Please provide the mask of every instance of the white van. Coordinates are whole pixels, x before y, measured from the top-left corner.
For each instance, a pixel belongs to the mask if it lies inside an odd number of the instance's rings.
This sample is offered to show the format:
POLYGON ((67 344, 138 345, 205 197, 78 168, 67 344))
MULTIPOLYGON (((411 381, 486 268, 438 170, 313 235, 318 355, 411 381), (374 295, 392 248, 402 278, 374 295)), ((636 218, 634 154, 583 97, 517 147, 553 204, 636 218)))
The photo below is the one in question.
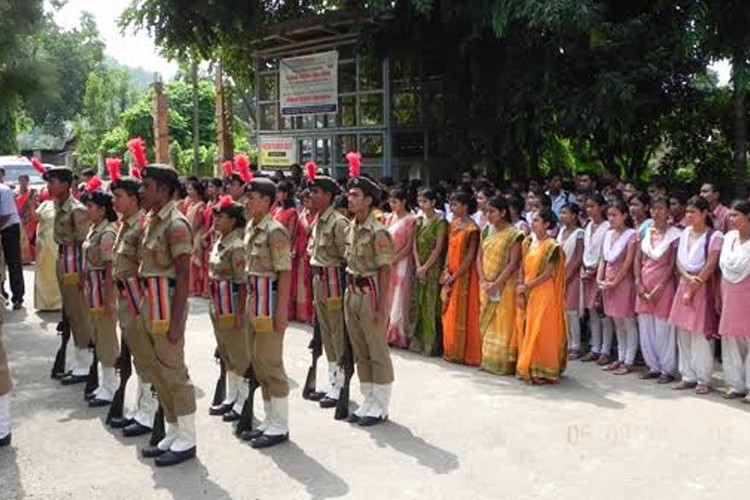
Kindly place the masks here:
POLYGON ((0 168, 3 168, 5 172, 5 183, 9 185, 14 186, 18 184, 18 177, 21 175, 28 175, 30 180, 30 187, 37 188, 45 187, 46 183, 43 179, 41 174, 32 166, 31 162, 28 158, 21 156, 0 156, 0 168))

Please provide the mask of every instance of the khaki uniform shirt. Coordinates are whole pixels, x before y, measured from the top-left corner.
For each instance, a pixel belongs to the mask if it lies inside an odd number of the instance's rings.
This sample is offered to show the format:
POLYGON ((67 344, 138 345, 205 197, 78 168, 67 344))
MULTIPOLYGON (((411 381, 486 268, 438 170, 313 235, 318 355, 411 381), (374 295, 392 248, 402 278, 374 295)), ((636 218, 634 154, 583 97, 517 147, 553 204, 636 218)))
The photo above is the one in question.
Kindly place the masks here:
POLYGON ((54 201, 56 210, 55 214, 54 223, 53 235, 55 242, 59 245, 69 246, 80 244, 86 239, 90 225, 86 212, 85 206, 73 197, 71 195, 62 205, 58 201, 54 201))
POLYGON ((347 233, 349 222, 344 216, 334 210, 331 206, 318 216, 312 226, 311 236, 306 250, 310 256, 310 265, 320 267, 338 267, 343 263, 346 249, 347 233))
POLYGON ((376 275, 379 268, 392 266, 394 256, 394 248, 391 235, 377 220, 375 212, 371 212, 365 221, 361 224, 354 219, 350 222, 346 253, 347 273, 359 277, 367 277, 376 275))
POLYGON ((246 228, 244 243, 246 250, 246 274, 254 276, 271 277, 275 278, 278 272, 291 271, 292 267, 291 256, 291 247, 289 235, 281 224, 274 220, 270 213, 267 213, 259 223, 249 222, 246 228))
POLYGON ((84 257, 85 265, 88 270, 100 270, 106 268, 106 263, 114 261, 114 249, 116 237, 116 229, 114 223, 104 218, 98 225, 90 227, 87 237, 82 246, 84 257))
POLYGON ((246 282, 246 255, 244 238, 244 233, 242 229, 237 229, 224 236, 220 236, 214 244, 209 257, 209 276, 211 280, 222 281, 229 281, 239 284, 246 282))
POLYGON ((142 234, 141 245, 142 258, 139 270, 141 277, 159 276, 171 278, 175 277, 174 261, 176 257, 187 254, 191 254, 193 249, 191 228, 186 218, 178 208, 174 201, 170 201, 157 212, 149 214, 142 234))
POLYGON ((117 235, 115 243, 115 261, 113 275, 116 278, 124 278, 137 276, 141 255, 141 239, 143 230, 144 216, 143 211, 138 211, 127 219, 122 220, 117 235))

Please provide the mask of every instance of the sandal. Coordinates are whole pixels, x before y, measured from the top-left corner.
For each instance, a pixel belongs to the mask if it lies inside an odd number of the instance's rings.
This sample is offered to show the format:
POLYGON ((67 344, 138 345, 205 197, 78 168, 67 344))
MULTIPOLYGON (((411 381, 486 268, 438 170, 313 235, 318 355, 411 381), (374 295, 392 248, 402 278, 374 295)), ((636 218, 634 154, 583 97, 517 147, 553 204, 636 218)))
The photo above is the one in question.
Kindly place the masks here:
POLYGON ((657 383, 660 384, 665 384, 670 383, 674 381, 674 377, 670 374, 668 374, 662 373, 658 378, 657 383))
POLYGON ((722 395, 723 398, 729 400, 733 399, 737 399, 745 397, 746 400, 745 394, 734 390, 730 388, 725 391, 722 395))
POLYGON ((618 368, 612 371, 612 374, 617 375, 623 375, 628 374, 632 371, 633 367, 633 365, 625 364, 627 363, 622 363, 618 368))
POLYGON ((655 370, 650 370, 646 372, 645 372, 640 375, 639 374, 639 379, 645 380, 654 379, 658 378, 660 376, 660 372, 655 370))
POLYGON ((599 354, 592 351, 583 356, 583 357, 579 358, 581 362, 589 362, 597 360, 599 356, 599 354))
POLYGON ((605 354, 600 354, 598 358, 597 359, 596 364, 600 366, 603 366, 611 364, 611 360, 609 356, 605 354))
POLYGON ((742 400, 742 403, 749 404, 750 404, 750 395, 746 395, 742 400))
POLYGON ((696 387, 694 392, 698 395, 706 395, 710 393, 710 388, 709 386, 705 384, 699 383, 696 387))
POLYGON ((572 350, 568 352, 568 360, 574 360, 579 359, 580 356, 580 352, 577 350, 572 350))
POLYGON ((697 386, 697 382, 693 382, 683 381, 677 385, 671 388, 674 390, 684 390, 693 389, 697 386))
POLYGON ((623 364, 622 362, 618 361, 616 361, 601 368, 605 371, 613 371, 619 369, 623 364))

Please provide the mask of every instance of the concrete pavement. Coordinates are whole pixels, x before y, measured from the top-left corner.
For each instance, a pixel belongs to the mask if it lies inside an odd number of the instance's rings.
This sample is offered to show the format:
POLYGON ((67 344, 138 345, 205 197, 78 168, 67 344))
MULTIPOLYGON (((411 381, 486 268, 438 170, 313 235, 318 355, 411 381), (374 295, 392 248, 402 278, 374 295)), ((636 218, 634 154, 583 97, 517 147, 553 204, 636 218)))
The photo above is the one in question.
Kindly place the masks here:
MULTIPOLYGON (((724 499, 744 493, 746 467, 750 466, 750 408, 736 401, 726 402, 716 394, 700 397, 637 379, 636 375, 616 377, 588 364, 573 362, 560 385, 539 387, 399 351, 393 353, 396 376, 389 423, 366 429, 333 420, 333 410, 323 411, 300 396, 309 361, 309 328, 292 325, 285 338, 285 362, 293 387, 290 399, 290 443, 259 452, 232 437, 230 425, 206 414, 218 370, 213 360, 214 340, 204 301, 191 301, 186 353, 198 398, 198 459, 171 468, 159 470, 137 453, 147 438, 125 439, 104 424, 106 409, 90 409, 83 403, 82 386, 62 387, 48 376, 59 341, 53 331, 59 315, 34 313, 30 302, 26 311, 7 311, 4 337, 16 386, 13 396, 13 446, 0 451, 0 499, 314 499, 337 498, 370 499, 631 499, 724 499)), ((27 271, 27 297, 33 297, 32 275, 27 271)), ((352 400, 359 400, 358 385, 352 381, 352 400)), ((325 371, 325 360, 320 358, 319 383, 325 371)))

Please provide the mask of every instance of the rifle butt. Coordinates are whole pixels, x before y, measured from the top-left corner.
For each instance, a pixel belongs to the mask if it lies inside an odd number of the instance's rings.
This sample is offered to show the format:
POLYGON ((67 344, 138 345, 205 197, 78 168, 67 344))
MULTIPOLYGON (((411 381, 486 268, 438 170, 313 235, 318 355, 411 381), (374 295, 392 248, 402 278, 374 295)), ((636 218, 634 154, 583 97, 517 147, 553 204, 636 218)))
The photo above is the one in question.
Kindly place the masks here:
POLYGON ((163 409, 160 403, 155 416, 149 444, 152 446, 156 446, 165 436, 165 426, 163 409))
POLYGON ((309 367, 302 393, 303 399, 309 400, 312 394, 316 389, 316 364, 314 361, 313 366, 309 367))

